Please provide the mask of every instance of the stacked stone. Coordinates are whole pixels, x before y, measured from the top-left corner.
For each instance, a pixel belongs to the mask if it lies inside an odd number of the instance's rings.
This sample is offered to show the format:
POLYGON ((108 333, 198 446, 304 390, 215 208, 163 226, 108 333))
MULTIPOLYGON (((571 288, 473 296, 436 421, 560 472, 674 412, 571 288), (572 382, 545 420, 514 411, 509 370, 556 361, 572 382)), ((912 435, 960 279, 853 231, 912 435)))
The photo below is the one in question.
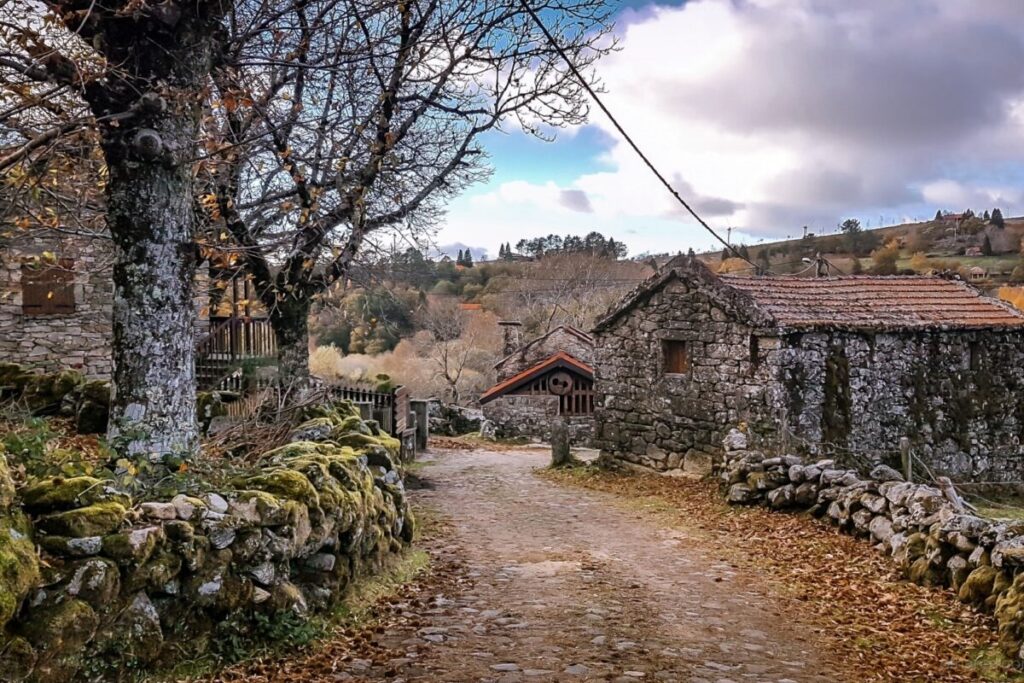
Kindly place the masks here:
POLYGON ((360 418, 349 403, 336 410, 326 410, 294 431, 292 442, 263 455, 266 465, 215 491, 137 502, 108 482, 86 476, 35 481, 20 491, 21 507, 33 518, 34 528, 1 522, 23 539, 33 537, 44 559, 12 575, 6 546, 0 548, 0 597, 8 597, 14 608, 2 613, 7 634, 0 666, 17 680, 65 681, 79 674, 103 677, 88 667, 137 667, 169 664, 184 653, 195 656, 212 648, 225 622, 241 629, 254 613, 288 612, 300 618, 335 603, 353 576, 374 568, 412 539, 413 521, 397 464, 399 443, 360 418))
POLYGON ((804 510, 838 525, 845 532, 870 540, 878 550, 891 556, 909 579, 921 585, 952 588, 962 601, 996 614, 1001 646, 1009 656, 1024 660, 1024 522, 995 521, 967 513, 954 491, 948 494, 934 486, 906 482, 899 473, 883 464, 875 467, 866 478, 855 470, 837 467, 830 458, 811 462, 794 455, 771 457, 749 448, 746 434, 733 428, 724 440, 725 461, 719 475, 725 486, 727 500, 734 504, 760 504, 776 510, 804 510))

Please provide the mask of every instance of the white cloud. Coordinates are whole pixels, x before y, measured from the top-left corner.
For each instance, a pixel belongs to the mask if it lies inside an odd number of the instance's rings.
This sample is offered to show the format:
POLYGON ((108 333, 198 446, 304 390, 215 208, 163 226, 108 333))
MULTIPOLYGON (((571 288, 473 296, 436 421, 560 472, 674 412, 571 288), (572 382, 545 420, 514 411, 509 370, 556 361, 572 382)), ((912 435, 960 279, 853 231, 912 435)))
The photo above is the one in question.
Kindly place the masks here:
MULTIPOLYGON (((597 64, 608 93, 603 98, 653 161, 715 226, 735 225, 748 235, 785 235, 801 225, 832 226, 844 215, 909 215, 942 209, 983 208, 998 204, 1011 214, 1024 210, 1024 195, 994 169, 1024 161, 1024 2, 1017 0, 939 0, 836 2, 832 0, 695 0, 678 7, 655 7, 625 13, 619 51, 597 64)), ((582 193, 591 212, 584 215, 613 233, 645 232, 663 238, 664 221, 681 221, 665 250, 705 244, 707 239, 651 175, 598 111, 591 122, 617 139, 600 160, 613 170, 582 175, 566 186, 508 182, 480 199, 492 214, 531 205, 560 220, 571 214, 563 193, 582 193)), ((534 235, 534 225, 519 222, 534 235)))

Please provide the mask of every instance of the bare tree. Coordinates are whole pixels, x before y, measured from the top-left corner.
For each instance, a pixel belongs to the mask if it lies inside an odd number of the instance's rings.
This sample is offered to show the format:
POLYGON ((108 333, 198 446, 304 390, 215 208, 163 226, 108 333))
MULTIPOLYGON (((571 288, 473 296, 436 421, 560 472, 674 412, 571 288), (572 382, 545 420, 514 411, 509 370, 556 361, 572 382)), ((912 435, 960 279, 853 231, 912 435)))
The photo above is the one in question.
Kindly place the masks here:
MULTIPOLYGON (((313 0, 292 6, 282 16, 295 30, 285 35, 237 8, 230 16, 231 34, 214 75, 220 104, 211 110, 209 129, 220 136, 211 146, 223 150, 208 176, 212 219, 223 222, 237 252, 255 278, 256 290, 270 312, 280 351, 280 367, 285 379, 301 385, 307 377, 308 316, 313 299, 336 283, 346 281, 365 242, 377 231, 398 230, 408 234, 429 230, 438 222, 445 202, 468 185, 487 177, 482 135, 508 127, 544 137, 556 128, 581 123, 588 112, 584 92, 519 5, 501 0, 417 0, 383 3, 373 0, 313 0)), ((539 8, 570 58, 584 70, 613 46, 607 31, 609 10, 601 0, 548 0, 539 8)))
POLYGON ((487 372, 496 360, 500 341, 497 324, 493 316, 462 310, 457 302, 445 301, 434 304, 421 314, 420 323, 424 330, 417 337, 419 355, 428 360, 434 369, 434 376, 442 380, 447 388, 447 399, 457 404, 463 397, 464 380, 469 373, 478 376, 487 372))

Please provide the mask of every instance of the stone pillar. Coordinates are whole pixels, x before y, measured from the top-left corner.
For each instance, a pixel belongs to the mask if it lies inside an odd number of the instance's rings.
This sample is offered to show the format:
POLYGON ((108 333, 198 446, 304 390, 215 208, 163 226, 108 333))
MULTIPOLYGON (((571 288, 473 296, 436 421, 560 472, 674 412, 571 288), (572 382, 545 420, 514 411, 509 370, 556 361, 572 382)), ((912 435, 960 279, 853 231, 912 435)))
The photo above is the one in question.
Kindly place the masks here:
POLYGON ((422 452, 426 450, 429 437, 428 400, 420 399, 411 399, 410 404, 411 410, 413 414, 416 431, 416 452, 422 452))
POLYGON ((522 323, 518 321, 499 321, 498 324, 502 329, 503 337, 503 356, 508 356, 518 349, 522 345, 521 340, 521 333, 522 323))
POLYGON ((572 464, 572 457, 570 447, 569 429, 565 418, 557 418, 552 421, 551 429, 552 467, 563 467, 572 464))

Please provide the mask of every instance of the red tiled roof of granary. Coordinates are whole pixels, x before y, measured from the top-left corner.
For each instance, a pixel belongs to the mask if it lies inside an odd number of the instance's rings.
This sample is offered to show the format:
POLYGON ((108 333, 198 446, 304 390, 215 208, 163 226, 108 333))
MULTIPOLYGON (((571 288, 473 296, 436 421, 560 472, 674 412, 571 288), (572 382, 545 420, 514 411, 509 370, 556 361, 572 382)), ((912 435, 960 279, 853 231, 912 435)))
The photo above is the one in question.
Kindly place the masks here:
POLYGON ((481 404, 485 403, 535 378, 548 371, 558 367, 564 367, 575 370, 592 379, 594 375, 594 371, 592 367, 567 353, 563 351, 559 351, 541 362, 491 387, 481 395, 479 400, 481 404))
POLYGON ((723 283, 748 295, 756 306, 784 327, 805 327, 836 326, 858 328, 955 328, 1024 327, 1024 314, 1007 304, 982 295, 964 282, 926 276, 853 276, 818 278, 723 275, 723 283))
POLYGON ((1024 314, 1008 303, 985 296, 963 281, 926 276, 849 276, 818 278, 812 277, 716 275, 696 258, 676 257, 660 271, 629 293, 595 324, 595 331, 603 330, 672 281, 681 280, 706 291, 730 312, 745 319, 756 327, 775 327, 796 329, 837 328, 868 330, 933 329, 1024 329, 1024 314))

